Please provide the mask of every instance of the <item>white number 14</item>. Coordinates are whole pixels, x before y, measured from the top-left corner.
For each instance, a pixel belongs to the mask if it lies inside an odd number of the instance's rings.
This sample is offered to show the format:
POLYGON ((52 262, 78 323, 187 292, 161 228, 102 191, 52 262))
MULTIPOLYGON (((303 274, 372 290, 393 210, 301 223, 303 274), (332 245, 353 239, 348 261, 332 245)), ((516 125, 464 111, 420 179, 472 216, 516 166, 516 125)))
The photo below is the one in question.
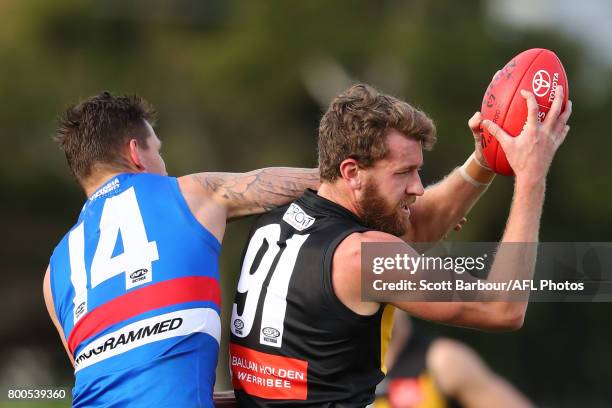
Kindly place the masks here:
MULTIPOLYGON (((100 234, 98 244, 94 254, 91 266, 91 289, 107 280, 122 273, 125 273, 126 290, 152 281, 152 262, 159 259, 156 242, 148 241, 142 217, 133 186, 119 195, 106 199, 102 212, 99 227, 100 234), (119 238, 120 233, 123 245, 123 253, 111 256, 119 238)), ((74 324, 87 312, 87 276, 85 266, 84 226, 82 222, 69 234, 69 244, 71 275, 71 281, 75 289, 74 308, 74 324)))

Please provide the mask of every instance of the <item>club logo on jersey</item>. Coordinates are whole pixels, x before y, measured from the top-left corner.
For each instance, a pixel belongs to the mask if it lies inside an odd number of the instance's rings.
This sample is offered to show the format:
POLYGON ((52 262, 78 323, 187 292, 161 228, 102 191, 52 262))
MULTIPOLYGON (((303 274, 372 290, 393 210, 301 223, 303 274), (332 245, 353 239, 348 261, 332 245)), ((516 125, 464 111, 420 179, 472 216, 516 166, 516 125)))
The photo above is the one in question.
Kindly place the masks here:
POLYGON ((244 322, 240 319, 235 319, 233 323, 236 333, 240 335, 242 334, 242 330, 244 327, 244 322))
POLYGON ((283 216, 283 220, 297 230, 302 231, 310 227, 314 223, 316 219, 310 216, 300 207, 296 204, 292 203, 287 210, 283 216))
POLYGON ((131 281, 131 284, 134 285, 138 282, 140 282, 146 279, 147 279, 147 274, 149 273, 149 269, 143 268, 135 271, 130 274, 129 277, 131 281))
POLYGON ((78 305, 74 311, 74 322, 78 321, 84 314, 87 310, 87 303, 85 300, 78 305))
POLYGON ((278 338, 280 335, 280 331, 274 328, 270 327, 266 327, 262 329, 263 336, 274 339, 278 338))

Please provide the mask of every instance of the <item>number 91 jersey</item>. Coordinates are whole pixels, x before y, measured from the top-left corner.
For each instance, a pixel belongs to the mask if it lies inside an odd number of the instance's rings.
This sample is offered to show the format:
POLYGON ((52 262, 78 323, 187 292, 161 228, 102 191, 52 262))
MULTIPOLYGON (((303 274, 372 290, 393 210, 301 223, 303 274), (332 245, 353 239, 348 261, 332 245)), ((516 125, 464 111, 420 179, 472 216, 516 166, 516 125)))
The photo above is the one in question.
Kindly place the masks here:
POLYGON ((233 383, 240 406, 250 407, 285 406, 340 407, 363 407, 373 401, 375 386, 384 377, 382 363, 391 328, 392 307, 383 306, 372 316, 362 316, 353 312, 336 297, 331 282, 331 264, 336 247, 350 234, 367 230, 356 216, 340 205, 322 198, 312 191, 308 191, 288 207, 279 208, 261 216, 254 225, 244 255, 231 318, 230 365, 233 383))
POLYGON ((56 312, 75 362, 74 406, 186 406, 211 406, 220 335, 220 297, 218 267, 220 244, 193 216, 181 193, 176 179, 152 174, 121 174, 109 181, 87 200, 76 223, 55 249, 50 262, 51 290, 56 312))

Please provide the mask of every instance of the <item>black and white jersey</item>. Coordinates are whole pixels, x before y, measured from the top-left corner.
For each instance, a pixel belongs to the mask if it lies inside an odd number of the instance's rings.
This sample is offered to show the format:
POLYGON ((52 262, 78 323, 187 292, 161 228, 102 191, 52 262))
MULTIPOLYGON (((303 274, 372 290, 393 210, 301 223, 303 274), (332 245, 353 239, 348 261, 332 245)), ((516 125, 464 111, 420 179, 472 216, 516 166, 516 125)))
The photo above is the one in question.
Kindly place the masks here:
POLYGON ((332 287, 331 268, 333 255, 340 242, 352 233, 367 231, 356 216, 345 208, 308 190, 304 195, 288 206, 277 209, 258 218, 251 232, 242 260, 241 273, 232 310, 231 323, 230 363, 233 383, 240 406, 306 406, 329 407, 364 407, 373 401, 375 388, 384 376, 383 362, 392 322, 393 307, 385 306, 372 316, 358 315, 345 306, 336 296, 332 287))

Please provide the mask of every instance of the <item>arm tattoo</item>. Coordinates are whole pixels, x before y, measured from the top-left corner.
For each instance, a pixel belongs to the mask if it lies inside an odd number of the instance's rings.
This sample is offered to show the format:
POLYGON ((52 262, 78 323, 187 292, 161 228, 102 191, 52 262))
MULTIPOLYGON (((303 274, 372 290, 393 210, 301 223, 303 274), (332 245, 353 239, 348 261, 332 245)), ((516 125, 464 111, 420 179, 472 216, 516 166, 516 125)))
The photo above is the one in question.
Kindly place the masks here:
POLYGON ((235 218, 264 212, 281 205, 287 204, 302 194, 305 189, 310 188, 316 189, 319 185, 319 174, 317 169, 287 168, 266 168, 244 173, 202 173, 195 175, 197 181, 207 190, 212 192, 227 205, 229 212, 229 218, 235 218))

